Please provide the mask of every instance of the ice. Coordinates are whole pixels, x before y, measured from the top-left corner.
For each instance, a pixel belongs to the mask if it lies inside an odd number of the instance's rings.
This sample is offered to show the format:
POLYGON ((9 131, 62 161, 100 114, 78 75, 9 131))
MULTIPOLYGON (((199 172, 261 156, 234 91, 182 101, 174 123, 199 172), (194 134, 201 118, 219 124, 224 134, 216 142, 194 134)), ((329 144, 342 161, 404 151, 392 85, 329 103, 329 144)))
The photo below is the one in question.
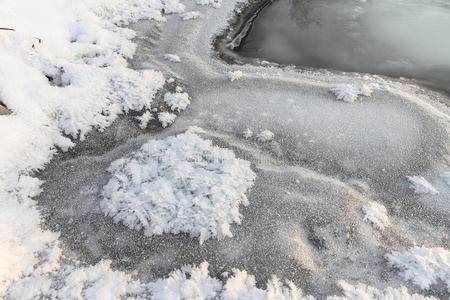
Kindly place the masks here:
POLYGON ((113 218, 116 223, 120 222, 133 229, 139 230, 143 229, 145 235, 186 232, 195 237, 199 236, 200 244, 212 237, 220 238, 233 236, 230 229, 231 223, 241 223, 240 205, 249 205, 245 193, 252 185, 255 175, 247 162, 236 158, 232 151, 212 146, 210 142, 202 139, 190 129, 188 132, 159 141, 152 141, 143 145, 141 149, 131 155, 113 162, 110 169, 112 177, 103 190, 102 208, 105 214, 113 218))

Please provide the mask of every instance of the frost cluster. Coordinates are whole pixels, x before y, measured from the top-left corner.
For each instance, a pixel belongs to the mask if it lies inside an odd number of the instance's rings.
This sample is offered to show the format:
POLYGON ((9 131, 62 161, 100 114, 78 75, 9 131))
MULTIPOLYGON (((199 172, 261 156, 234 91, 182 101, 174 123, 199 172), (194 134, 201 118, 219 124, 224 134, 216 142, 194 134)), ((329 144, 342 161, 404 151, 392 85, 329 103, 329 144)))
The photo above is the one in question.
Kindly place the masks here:
POLYGON ((241 78, 244 76, 243 72, 239 70, 235 71, 230 71, 227 76, 230 81, 232 82, 241 78))
POLYGON ((166 54, 162 57, 166 60, 170 62, 178 63, 182 61, 181 60, 179 56, 174 54, 166 54))
POLYGON ((186 107, 190 104, 189 95, 185 92, 181 92, 171 93, 169 92, 164 95, 164 102, 170 107, 172 111, 177 111, 179 112, 186 109, 186 107))
POLYGON ((389 219, 387 213, 387 211, 384 205, 378 203, 373 201, 372 201, 363 205, 362 210, 364 214, 364 219, 368 220, 372 224, 379 229, 383 230, 386 227, 390 225, 389 219))
POLYGON ((435 189, 431 183, 430 183, 424 178, 420 176, 407 176, 408 181, 411 183, 410 188, 413 189, 416 194, 433 194, 431 195, 439 194, 439 192, 435 189))
POLYGON ((167 112, 162 112, 158 113, 158 121, 160 122, 162 127, 165 128, 169 125, 173 123, 177 117, 177 115, 173 113, 167 112))
POLYGON ((255 175, 251 169, 249 162, 236 158, 232 151, 214 146, 210 141, 202 139, 190 129, 188 132, 161 140, 153 140, 143 145, 141 149, 131 155, 113 162, 109 170, 113 176, 104 188, 101 206, 105 213, 113 218, 116 223, 120 222, 133 229, 139 230, 143 229, 145 235, 186 232, 200 239, 200 243, 212 237, 222 238, 232 236, 230 226, 232 222, 240 223, 239 204, 248 205, 248 201, 245 195, 246 191, 252 186, 255 175))
POLYGON ((270 141, 274 139, 275 135, 272 131, 268 130, 264 130, 256 136, 257 141, 262 143, 270 141))
POLYGON ((140 116, 136 117, 139 123, 139 127, 142 129, 145 129, 150 121, 154 119, 154 118, 151 112, 147 110, 145 113, 140 116))
POLYGON ((390 265, 399 269, 402 277, 406 280, 410 280, 411 281, 422 289, 428 289, 431 285, 436 284, 440 279, 447 287, 447 289, 450 293, 450 252, 444 248, 436 247, 438 248, 415 247, 403 252, 393 252, 386 255, 386 257, 390 265))
POLYGON ((345 85, 338 87, 331 88, 330 91, 336 98, 338 100, 345 101, 343 102, 353 103, 360 95, 370 97, 372 93, 373 89, 370 85, 366 84, 358 84, 360 85, 352 84, 345 84, 345 85))
POLYGON ((252 137, 253 135, 253 131, 251 129, 247 128, 243 133, 243 137, 246 139, 248 139, 252 137))

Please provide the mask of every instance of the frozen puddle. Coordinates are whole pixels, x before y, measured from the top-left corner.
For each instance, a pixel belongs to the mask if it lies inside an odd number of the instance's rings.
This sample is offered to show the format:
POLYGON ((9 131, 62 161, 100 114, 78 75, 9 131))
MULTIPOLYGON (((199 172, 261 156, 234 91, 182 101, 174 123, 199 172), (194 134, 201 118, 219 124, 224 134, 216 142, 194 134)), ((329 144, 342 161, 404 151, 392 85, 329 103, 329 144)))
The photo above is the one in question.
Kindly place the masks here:
MULTIPOLYGON (((442 156, 441 150, 447 140, 444 128, 433 116, 421 108, 401 101, 391 103, 389 93, 381 93, 367 101, 350 105, 334 100, 326 89, 306 86, 302 88, 277 80, 252 82, 254 90, 244 89, 249 83, 242 80, 232 83, 227 79, 221 88, 198 93, 190 107, 169 129, 132 138, 102 155, 83 155, 81 150, 74 158, 67 155, 53 161, 41 177, 47 182, 38 201, 48 216, 46 224, 61 231, 61 241, 81 260, 91 264, 103 259, 112 259, 114 269, 137 270, 141 279, 157 279, 187 264, 199 265, 203 260, 208 262, 211 276, 220 278, 223 272, 231 273, 233 268, 244 269, 254 275, 260 287, 274 274, 281 278, 291 280, 306 292, 317 296, 339 294, 340 290, 337 281, 359 278, 362 282, 380 287, 398 286, 401 279, 387 264, 384 257, 386 252, 407 248, 425 242, 443 246, 450 225, 448 221, 449 207, 433 205, 439 198, 443 204, 449 193, 444 188, 439 195, 429 195, 423 200, 411 190, 404 174, 420 174, 432 170, 430 166, 442 156), (236 156, 250 161, 257 176, 248 196, 249 205, 239 207, 243 222, 231 226, 232 237, 210 238, 200 245, 198 238, 184 233, 146 236, 143 231, 132 230, 104 215, 101 205, 103 187, 114 176, 107 171, 111 163, 135 151, 150 140, 161 140, 184 131, 191 125, 199 125, 207 130, 201 136, 219 146, 232 149, 236 156), (269 127, 275 134, 272 141, 261 143, 255 135, 246 139, 241 133, 249 127, 257 134, 269 127), (387 209, 366 210, 374 199, 383 204, 387 209), (205 105, 214 105, 216 116, 204 110, 205 105), (384 218, 384 226, 376 226, 375 218, 384 218)), ((113 136, 124 132, 130 124, 122 120, 105 132, 113 136)), ((445 294, 446 287, 433 284, 434 295, 445 294)), ((98 147, 95 140, 88 140, 80 145, 98 147)))
POLYGON ((265 7, 254 21, 250 31, 237 51, 242 55, 255 58, 259 58, 284 64, 294 64, 302 66, 390 75, 396 77, 401 76, 420 79, 438 88, 450 91, 450 12, 450 7, 447 0, 385 0, 377 1, 355 0, 279 0, 265 7))

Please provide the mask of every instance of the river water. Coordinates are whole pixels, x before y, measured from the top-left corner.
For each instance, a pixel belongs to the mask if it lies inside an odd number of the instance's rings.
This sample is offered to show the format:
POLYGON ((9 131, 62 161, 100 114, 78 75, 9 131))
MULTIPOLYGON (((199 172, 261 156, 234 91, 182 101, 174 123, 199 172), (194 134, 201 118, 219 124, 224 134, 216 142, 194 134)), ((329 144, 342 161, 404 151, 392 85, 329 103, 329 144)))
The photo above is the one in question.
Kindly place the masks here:
POLYGON ((284 64, 293 64, 302 66, 388 75, 395 77, 405 77, 418 79, 433 87, 450 92, 450 1, 443 0, 294 0, 279 0, 264 8, 254 21, 250 31, 237 51, 245 57, 258 58, 284 64))

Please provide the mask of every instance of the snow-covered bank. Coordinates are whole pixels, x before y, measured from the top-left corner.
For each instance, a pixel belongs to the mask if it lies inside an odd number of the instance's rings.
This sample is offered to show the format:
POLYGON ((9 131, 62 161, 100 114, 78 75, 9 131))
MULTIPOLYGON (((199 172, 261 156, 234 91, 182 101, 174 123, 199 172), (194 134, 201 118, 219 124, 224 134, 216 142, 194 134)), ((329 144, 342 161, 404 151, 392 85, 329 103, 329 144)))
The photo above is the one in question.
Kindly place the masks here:
POLYGON ((164 78, 160 72, 151 70, 135 71, 127 68, 127 60, 133 56, 136 46, 131 40, 135 35, 133 31, 114 25, 134 22, 141 18, 161 18, 161 9, 170 10, 180 5, 177 1, 153 2, 152 6, 140 1, 98 1, 90 8, 82 1, 58 1, 46 0, 33 3, 26 1, 0 1, 0 17, 2 26, 15 29, 15 31, 0 31, 0 99, 13 113, 0 117, 0 230, 1 234, 0 293, 4 293, 8 285, 22 275, 33 272, 33 265, 48 271, 57 267, 59 258, 57 234, 39 229, 40 218, 32 198, 40 193, 40 181, 28 175, 45 166, 57 149, 66 150, 75 144, 69 137, 83 140, 87 133, 94 128, 101 130, 108 126, 121 114, 133 110, 138 111, 149 108, 157 90, 163 86, 164 78), (132 10, 141 11, 137 16, 132 10), (141 2, 140 8, 134 5, 141 2))
MULTIPOLYGON (((255 287, 255 280, 264 285, 275 273, 282 281, 291 280, 304 290, 320 296, 342 294, 342 286, 348 298, 359 295, 375 298, 406 297, 405 284, 415 294, 414 285, 383 263, 385 254, 395 250, 405 251, 415 244, 445 247, 448 211, 426 204, 444 202, 449 190, 441 186, 439 195, 414 195, 405 176, 442 173, 448 134, 448 113, 427 95, 413 88, 372 76, 363 77, 299 72, 271 67, 226 65, 211 54, 211 38, 225 27, 236 2, 223 2, 220 9, 198 6, 188 1, 184 2, 185 10, 199 10, 202 17, 187 21, 160 12, 182 11, 179 2, 113 1, 79 1, 44 1, 35 5, 19 1, 12 3, 0 2, 1 26, 16 27, 16 32, 0 33, 1 61, 6 70, 0 82, 0 99, 13 111, 13 115, 1 116, 0 239, 1 289, 12 298, 52 295, 68 298, 168 297, 164 292, 192 297, 200 294, 231 297, 238 294, 264 298, 295 297, 294 288, 284 289, 274 282, 265 290, 255 287), (244 157, 256 166, 255 186, 248 195, 251 205, 242 210, 242 225, 232 227, 233 238, 206 240, 202 246, 181 235, 163 235, 159 240, 144 236, 101 216, 98 191, 109 179, 106 170, 112 161, 136 151, 149 140, 177 134, 194 124, 206 128, 206 137, 223 147, 232 147, 237 157, 244 157), (62 150, 74 144, 67 136, 83 138, 93 128, 105 128, 125 110, 146 111, 140 120, 142 125, 157 116, 169 126, 176 114, 149 110, 157 89, 164 85, 163 72, 185 80, 190 97, 172 90, 163 101, 175 111, 187 109, 169 129, 130 140, 101 155, 79 152, 59 158, 44 172, 49 180, 42 185, 30 171, 44 167, 59 146, 62 150), (381 88, 349 106, 334 100, 328 89, 347 84, 358 86, 372 82, 381 88), (148 17, 161 21, 157 38, 115 26, 148 17), (60 234, 40 229, 41 218, 31 197, 40 193, 40 185, 44 190, 38 198, 43 210, 53 209, 48 217, 54 221, 44 224, 60 234), (267 130, 271 133, 263 144, 240 136, 247 127, 256 133, 267 130), (134 55, 136 46, 129 40, 136 35, 142 52, 130 63, 140 71, 128 69, 125 59, 134 55), (169 52, 182 58, 177 64, 163 58, 169 52), (171 274, 167 280, 147 280, 145 273, 162 277, 171 274), (367 210, 374 199, 386 207, 367 210), (228 73, 238 71, 245 75, 231 81, 228 73), (230 279, 220 278, 222 268, 230 273, 230 279), (172 272, 186 264, 199 266, 172 272), (204 260, 209 261, 210 275, 205 265, 199 265, 204 260), (33 48, 36 36, 44 41, 33 48), (355 285, 337 285, 340 279, 355 285), (79 259, 85 265, 79 266, 71 258, 79 259), (372 224, 385 226, 382 231, 372 224), (126 263, 138 257, 140 261, 126 263), (63 253, 69 261, 61 260, 63 253)), ((94 138, 88 141, 93 148, 102 148, 94 138)))

